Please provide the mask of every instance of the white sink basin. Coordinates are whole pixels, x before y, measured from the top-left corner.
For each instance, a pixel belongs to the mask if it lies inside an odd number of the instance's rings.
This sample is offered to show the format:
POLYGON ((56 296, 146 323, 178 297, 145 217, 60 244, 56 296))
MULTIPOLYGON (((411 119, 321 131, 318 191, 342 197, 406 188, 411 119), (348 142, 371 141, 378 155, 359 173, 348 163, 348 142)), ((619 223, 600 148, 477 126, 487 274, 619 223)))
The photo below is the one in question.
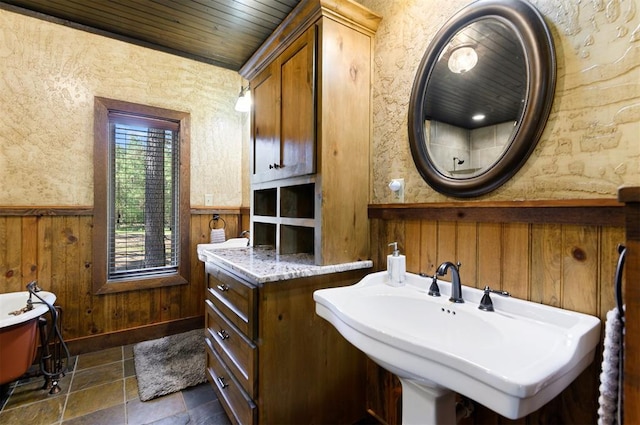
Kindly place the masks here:
POLYGON ((198 244, 198 250, 222 249, 235 248, 245 248, 249 246, 250 240, 247 238, 241 237, 239 238, 231 238, 219 243, 198 244))
MULTIPOLYGON (((416 386, 441 395, 451 390, 478 402, 506 417, 516 419, 538 409, 562 391, 593 361, 596 346, 599 342, 600 322, 596 317, 495 294, 491 295, 495 311, 485 312, 477 308, 483 291, 463 286, 462 292, 465 303, 449 303, 450 282, 438 280, 442 297, 432 297, 426 293, 432 279, 408 273, 405 287, 392 287, 387 284, 387 272, 380 272, 369 275, 353 286, 319 290, 314 293, 317 314, 332 323, 343 336, 381 366, 398 375, 403 385, 403 397, 412 398, 410 387, 416 386)), ((402 422, 430 422, 427 418, 415 417, 411 419, 402 422)), ((402 410, 406 412, 414 408, 405 404, 402 410)), ((440 422, 440 416, 434 416, 433 422, 440 422)), ((447 412, 444 418, 451 418, 447 412)))

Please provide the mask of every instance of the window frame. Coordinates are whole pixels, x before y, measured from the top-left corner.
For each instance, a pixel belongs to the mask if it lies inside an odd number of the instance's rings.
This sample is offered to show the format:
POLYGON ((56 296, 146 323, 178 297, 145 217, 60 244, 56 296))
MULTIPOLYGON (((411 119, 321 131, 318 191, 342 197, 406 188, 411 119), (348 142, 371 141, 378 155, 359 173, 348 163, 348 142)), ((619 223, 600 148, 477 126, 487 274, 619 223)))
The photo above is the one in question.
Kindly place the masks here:
POLYGON ((94 200, 92 271, 92 285, 94 294, 104 294, 155 288, 184 284, 188 284, 190 279, 190 127, 190 114, 188 113, 95 96, 94 103, 94 200), (179 258, 177 272, 159 276, 112 280, 108 279, 107 249, 108 243, 109 179, 109 158, 110 136, 108 115, 110 111, 118 111, 136 115, 179 121, 179 140, 180 158, 178 207, 179 215, 179 258))

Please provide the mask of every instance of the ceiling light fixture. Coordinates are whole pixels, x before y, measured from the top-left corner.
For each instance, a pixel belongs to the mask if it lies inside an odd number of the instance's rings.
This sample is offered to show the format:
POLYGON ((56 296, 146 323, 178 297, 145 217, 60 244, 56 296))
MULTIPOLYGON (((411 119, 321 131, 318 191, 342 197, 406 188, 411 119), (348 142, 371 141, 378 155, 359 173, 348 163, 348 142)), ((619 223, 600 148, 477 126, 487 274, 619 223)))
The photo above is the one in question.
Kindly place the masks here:
POLYGON ((460 45, 451 51, 448 62, 448 66, 451 71, 458 74, 467 72, 473 68, 478 63, 478 56, 474 48, 467 45, 460 45))
POLYGON ((241 86, 241 90, 238 98, 235 105, 235 110, 239 112, 249 112, 251 108, 251 98, 250 87, 248 86, 245 88, 241 86))
POLYGON ((480 113, 480 114, 473 115, 472 118, 475 121, 480 121, 484 120, 486 116, 485 115, 480 113))

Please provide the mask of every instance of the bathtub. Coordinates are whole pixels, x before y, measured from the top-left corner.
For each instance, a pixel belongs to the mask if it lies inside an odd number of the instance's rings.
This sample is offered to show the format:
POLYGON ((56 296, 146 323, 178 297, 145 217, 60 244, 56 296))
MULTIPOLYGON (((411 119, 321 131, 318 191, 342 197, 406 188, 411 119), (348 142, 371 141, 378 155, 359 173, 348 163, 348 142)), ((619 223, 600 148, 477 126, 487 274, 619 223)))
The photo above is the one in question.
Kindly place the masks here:
MULTIPOLYGON (((49 308, 36 297, 32 297, 34 309, 15 315, 9 313, 25 308, 30 293, 26 291, 0 294, 0 385, 14 381, 25 373, 34 361, 38 344, 38 318, 44 314, 49 312, 49 308)), ((51 292, 41 291, 36 294, 52 305, 57 297, 51 292)))

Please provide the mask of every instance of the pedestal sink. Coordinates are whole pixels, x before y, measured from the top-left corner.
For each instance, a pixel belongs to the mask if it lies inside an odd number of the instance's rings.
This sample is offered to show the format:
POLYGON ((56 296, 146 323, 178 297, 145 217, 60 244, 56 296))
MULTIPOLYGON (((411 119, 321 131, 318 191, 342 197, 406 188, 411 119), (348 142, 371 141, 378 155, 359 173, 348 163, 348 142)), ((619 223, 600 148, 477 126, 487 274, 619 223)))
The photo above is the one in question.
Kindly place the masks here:
POLYGON ((540 408, 567 387, 593 360, 600 333, 600 321, 596 317, 509 297, 493 295, 494 312, 479 311, 478 304, 483 294, 481 290, 463 286, 462 293, 465 302, 461 304, 448 302, 452 287, 449 282, 439 281, 441 297, 433 297, 426 294, 432 279, 409 273, 403 287, 390 287, 386 271, 367 275, 357 284, 346 287, 319 290, 314 293, 316 313, 331 323, 350 342, 381 366, 399 376, 403 390, 403 424, 455 423, 454 392, 463 395, 510 419, 520 418, 540 408))

